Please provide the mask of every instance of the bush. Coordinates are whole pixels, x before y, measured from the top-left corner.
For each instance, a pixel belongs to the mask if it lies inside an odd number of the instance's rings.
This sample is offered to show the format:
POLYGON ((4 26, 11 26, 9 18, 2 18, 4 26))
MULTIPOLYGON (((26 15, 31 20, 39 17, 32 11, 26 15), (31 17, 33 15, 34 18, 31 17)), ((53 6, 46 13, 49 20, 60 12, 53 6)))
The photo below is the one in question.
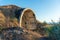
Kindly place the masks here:
POLYGON ((60 23, 59 22, 57 23, 53 23, 53 26, 49 27, 46 28, 46 33, 47 33, 49 38, 52 40, 60 40, 60 23))

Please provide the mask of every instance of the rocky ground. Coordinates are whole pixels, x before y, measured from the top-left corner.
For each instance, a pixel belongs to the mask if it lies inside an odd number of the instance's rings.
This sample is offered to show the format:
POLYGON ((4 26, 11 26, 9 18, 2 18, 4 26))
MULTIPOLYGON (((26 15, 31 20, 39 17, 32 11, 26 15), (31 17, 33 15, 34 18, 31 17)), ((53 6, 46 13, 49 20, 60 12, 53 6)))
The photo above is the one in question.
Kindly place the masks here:
POLYGON ((38 33, 36 32, 31 31, 24 29, 23 29, 19 27, 13 27, 9 28, 5 28, 0 31, 0 40, 48 40, 46 39, 48 38, 44 37, 38 33))

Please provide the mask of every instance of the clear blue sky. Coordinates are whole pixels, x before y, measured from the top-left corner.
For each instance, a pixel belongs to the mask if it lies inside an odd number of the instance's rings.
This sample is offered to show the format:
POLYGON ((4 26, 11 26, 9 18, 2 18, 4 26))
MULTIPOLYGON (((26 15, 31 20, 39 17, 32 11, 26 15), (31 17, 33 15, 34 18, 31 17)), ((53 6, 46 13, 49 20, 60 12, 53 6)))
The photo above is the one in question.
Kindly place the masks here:
POLYGON ((34 9, 34 11, 36 15, 37 20, 41 21, 45 21, 50 22, 51 19, 55 21, 57 21, 59 19, 60 15, 60 0, 0 0, 0 6, 3 5, 7 5, 12 4, 25 8, 23 7, 27 8, 31 8, 33 11, 34 9))

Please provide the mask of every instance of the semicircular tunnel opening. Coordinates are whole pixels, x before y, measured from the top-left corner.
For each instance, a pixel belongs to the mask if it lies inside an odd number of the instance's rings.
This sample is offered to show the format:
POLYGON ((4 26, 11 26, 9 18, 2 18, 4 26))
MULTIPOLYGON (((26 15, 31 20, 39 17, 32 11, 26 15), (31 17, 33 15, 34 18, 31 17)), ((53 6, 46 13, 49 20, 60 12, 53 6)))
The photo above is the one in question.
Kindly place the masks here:
POLYGON ((36 29, 36 20, 34 12, 31 10, 29 9, 25 11, 22 17, 21 24, 21 26, 27 29, 33 29, 31 30, 36 29))

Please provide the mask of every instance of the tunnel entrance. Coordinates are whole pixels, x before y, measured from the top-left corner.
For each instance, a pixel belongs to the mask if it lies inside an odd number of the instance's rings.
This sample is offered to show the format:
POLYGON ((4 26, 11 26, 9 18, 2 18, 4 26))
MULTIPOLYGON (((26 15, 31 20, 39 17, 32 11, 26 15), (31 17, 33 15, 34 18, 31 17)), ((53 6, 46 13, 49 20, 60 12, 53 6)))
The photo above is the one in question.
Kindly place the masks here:
POLYGON ((21 21, 20 26, 21 26, 27 29, 33 29, 31 30, 36 29, 36 20, 35 15, 32 10, 28 9, 23 12, 23 16, 21 17, 21 21))

